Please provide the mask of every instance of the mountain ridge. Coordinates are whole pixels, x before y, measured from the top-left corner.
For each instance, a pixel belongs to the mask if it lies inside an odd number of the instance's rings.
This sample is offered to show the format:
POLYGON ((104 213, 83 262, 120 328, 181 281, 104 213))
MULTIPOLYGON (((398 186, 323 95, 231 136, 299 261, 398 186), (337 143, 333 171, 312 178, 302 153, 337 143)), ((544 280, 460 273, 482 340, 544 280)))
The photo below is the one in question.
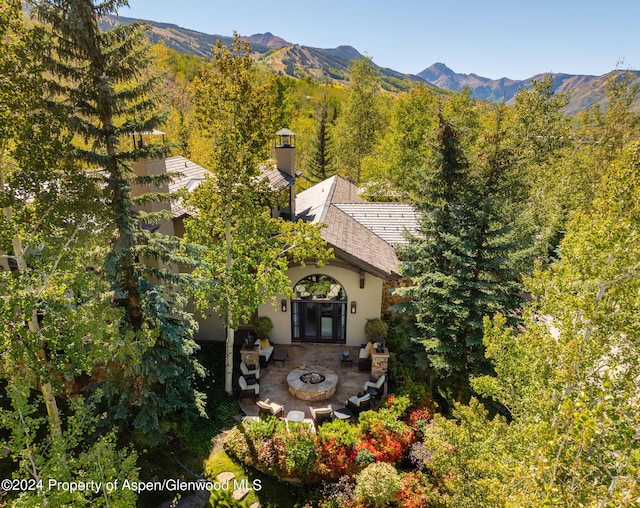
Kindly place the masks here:
MULTIPOLYGON (((347 85, 349 80, 349 64, 354 60, 362 58, 362 54, 352 46, 342 45, 335 48, 317 48, 291 43, 269 32, 240 37, 250 42, 255 60, 269 67, 276 73, 302 79, 311 77, 322 82, 336 84, 343 86, 347 85)), ((154 44, 162 42, 168 47, 177 51, 196 55, 205 58, 212 57, 211 49, 218 39, 227 47, 233 41, 233 37, 205 33, 180 27, 174 24, 111 15, 107 15, 101 21, 101 28, 107 29, 120 24, 129 24, 135 21, 143 21, 149 25, 148 34, 150 42, 154 44)), ((414 75, 400 73, 391 69, 378 67, 374 64, 380 75, 382 89, 393 93, 408 90, 412 82, 425 82, 420 78, 414 75)), ((439 93, 446 93, 433 87, 439 93)))
MULTIPOLYGON (((570 92, 570 102, 563 112, 570 115, 586 109, 596 103, 603 103, 605 82, 616 70, 601 76, 589 75, 574 75, 563 73, 541 73, 524 80, 517 80, 504 77, 497 79, 486 78, 474 73, 468 74, 457 73, 441 62, 437 62, 417 74, 404 74, 389 68, 384 68, 374 65, 379 72, 381 85, 384 90, 393 93, 408 90, 412 83, 422 82, 433 88, 435 93, 443 94, 462 90, 465 86, 470 89, 473 98, 494 102, 513 102, 515 94, 521 88, 530 86, 533 79, 538 80, 549 74, 553 76, 553 90, 558 93, 570 92)), ((341 45, 335 48, 316 48, 292 43, 268 31, 264 33, 241 37, 250 42, 255 60, 279 74, 302 79, 311 77, 321 82, 347 86, 349 81, 349 64, 354 60, 362 58, 362 54, 353 46, 341 45)), ((219 38, 224 45, 230 45, 234 37, 199 32, 173 24, 118 16, 107 16, 101 20, 102 29, 107 29, 118 24, 127 24, 137 21, 145 21, 150 27, 147 34, 153 44, 162 42, 168 47, 183 53, 193 54, 205 58, 212 57, 211 49, 219 38)), ((634 84, 640 86, 640 71, 630 71, 635 73, 634 84)), ((640 112, 640 98, 632 104, 632 110, 640 112)))
MULTIPOLYGON (((563 73, 541 73, 524 80, 516 80, 505 77, 498 79, 486 78, 473 73, 469 74, 457 73, 441 62, 437 62, 417 74, 421 78, 437 87, 460 92, 465 86, 471 90, 471 97, 492 102, 501 102, 512 103, 516 94, 519 89, 530 87, 533 80, 540 80, 547 76, 552 76, 554 93, 569 93, 569 103, 564 110, 565 114, 572 115, 586 109, 596 103, 606 104, 604 89, 605 83, 609 78, 617 73, 626 71, 612 71, 601 76, 593 75, 575 75, 563 73)), ((640 86, 640 71, 628 71, 634 74, 633 84, 640 86)), ((640 111, 640 98, 631 105, 632 111, 640 111)))

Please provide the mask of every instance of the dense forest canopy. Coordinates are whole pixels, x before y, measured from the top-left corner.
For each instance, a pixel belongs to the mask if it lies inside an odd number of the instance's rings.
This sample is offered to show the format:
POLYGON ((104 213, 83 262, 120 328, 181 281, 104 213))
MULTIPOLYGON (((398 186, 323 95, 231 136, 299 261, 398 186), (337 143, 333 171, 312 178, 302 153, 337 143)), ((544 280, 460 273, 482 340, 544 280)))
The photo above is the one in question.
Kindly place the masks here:
MULTIPOLYGON (((353 180, 369 200, 411 202, 421 214, 420 232, 398 251, 404 281, 394 291, 401 300, 385 318, 393 327, 388 342, 396 355, 389 371, 399 395, 407 395, 415 406, 438 408, 432 422, 416 430, 412 465, 393 485, 412 481, 415 506, 635 506, 640 501, 640 392, 640 117, 629 110, 638 92, 624 72, 613 74, 606 86, 606 109, 597 104, 572 118, 562 114, 569 97, 555 94, 549 77, 519 91, 512 106, 473 100, 468 92, 441 94, 418 82, 405 91, 388 93, 369 57, 352 63, 349 87, 273 74, 248 58, 248 48, 237 39, 230 49, 217 45, 212 61, 144 42, 144 27, 134 23, 103 33, 97 20, 127 2, 79 0, 33 1, 33 19, 26 20, 19 0, 0 3, 0 187, 3 211, 1 224, 0 323, 2 366, 2 440, 10 473, 31 479, 89 477, 137 479, 137 453, 183 439, 205 413, 203 396, 196 386, 205 369, 195 360, 194 320, 183 296, 191 294, 224 313, 233 328, 253 313, 267 286, 274 295, 288 284, 279 252, 291 252, 291 244, 310 242, 299 256, 327 261, 318 230, 274 222, 264 207, 267 194, 255 186, 258 167, 271 150, 270 132, 285 126, 296 133, 300 191, 336 173, 353 180), (134 162, 164 155, 182 155, 213 171, 227 193, 203 186, 190 205, 205 210, 183 241, 151 232, 149 226, 168 218, 168 211, 142 212, 145 204, 167 202, 162 191, 131 196, 136 184, 160 188, 167 180, 133 173, 134 162), (130 146, 131 135, 161 127, 168 142, 130 146), (250 267, 239 273, 253 298, 226 298, 241 277, 231 270, 238 259, 250 267), (252 277, 253 264, 269 258, 274 279, 252 277), (242 250, 247 238, 260 239, 260 229, 272 248, 242 250), (243 195, 246 218, 235 217, 230 195, 243 195), (177 274, 170 265, 189 266, 193 272, 177 274)), ((111 495, 23 492, 18 499, 24 504, 133 505, 134 493, 119 491, 111 495)), ((364 470, 350 502, 366 495, 364 470)), ((388 430, 403 411, 388 410, 388 430)), ((227 393, 233 391, 228 365, 227 393)), ((392 494, 383 503, 399 502, 392 494)))

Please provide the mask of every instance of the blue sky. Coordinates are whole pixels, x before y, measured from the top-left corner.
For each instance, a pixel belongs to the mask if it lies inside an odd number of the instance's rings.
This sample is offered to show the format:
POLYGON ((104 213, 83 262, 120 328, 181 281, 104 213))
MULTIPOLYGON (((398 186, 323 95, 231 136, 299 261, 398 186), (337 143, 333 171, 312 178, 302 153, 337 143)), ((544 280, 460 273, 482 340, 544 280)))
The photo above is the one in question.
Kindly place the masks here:
POLYGON ((295 1, 273 2, 262 0, 129 0, 131 7, 120 9, 120 15, 170 23, 210 34, 231 35, 234 30, 243 35, 270 32, 292 43, 323 48, 350 45, 371 57, 377 65, 408 73, 417 73, 436 62, 443 62, 458 73, 474 73, 491 78, 524 79, 543 72, 601 75, 618 67, 625 69, 640 69, 640 0, 484 0, 432 1, 324 0, 320 2, 295 1))

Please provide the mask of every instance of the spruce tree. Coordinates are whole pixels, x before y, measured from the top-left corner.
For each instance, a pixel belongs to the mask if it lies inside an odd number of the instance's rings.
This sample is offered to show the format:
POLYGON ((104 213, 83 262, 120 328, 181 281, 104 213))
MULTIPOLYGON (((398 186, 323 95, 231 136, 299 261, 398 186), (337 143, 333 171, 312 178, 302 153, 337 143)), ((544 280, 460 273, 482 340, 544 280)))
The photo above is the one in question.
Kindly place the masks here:
POLYGON ((468 317, 468 309, 461 303, 467 300, 468 289, 464 284, 468 268, 467 254, 471 249, 464 229, 465 224, 463 196, 466 183, 469 179, 469 164, 461 150, 457 130, 439 114, 437 135, 431 144, 431 166, 423 171, 421 191, 422 197, 417 205, 422 217, 418 236, 412 237, 408 245, 399 249, 402 275, 412 280, 413 285, 395 290, 398 295, 405 297, 405 301, 395 307, 395 312, 406 316, 410 337, 423 346, 432 383, 460 385, 465 373, 464 357, 465 351, 461 330, 468 317))
MULTIPOLYGON (((527 255, 532 239, 521 236, 515 226, 522 204, 513 198, 520 192, 516 189, 522 185, 516 169, 512 148, 509 144, 506 129, 506 106, 500 104, 493 113, 489 115, 484 135, 480 141, 480 153, 474 166, 473 177, 465 190, 466 229, 469 240, 469 270, 467 283, 469 315, 464 330, 466 347, 465 364, 472 366, 470 372, 481 373, 490 372, 490 366, 484 356, 483 337, 484 332, 483 317, 501 313, 509 315, 508 311, 520 307, 522 303, 519 295, 521 291, 520 276, 516 267, 520 258, 527 255)), ((514 319, 510 316, 509 321, 513 324, 514 319)))
POLYGON ((522 247, 511 235, 509 207, 504 206, 502 199, 510 186, 510 151, 503 145, 502 116, 498 115, 495 128, 484 142, 484 151, 479 164, 471 164, 462 151, 460 135, 454 126, 440 113, 438 117, 438 132, 430 147, 431 157, 420 181, 418 208, 422 215, 419 235, 411 238, 409 244, 399 250, 402 274, 412 281, 412 285, 395 291, 407 299, 395 308, 396 312, 406 317, 405 326, 412 340, 423 346, 433 386, 443 389, 458 401, 469 394, 469 376, 491 372, 491 368, 484 356, 483 335, 483 317, 514 308, 518 303, 514 296, 518 288, 518 275, 514 268, 513 257, 522 247))
POLYGON ((164 155, 170 147, 164 144, 125 146, 122 141, 160 126, 164 118, 156 110, 159 99, 152 93, 160 77, 145 77, 149 60, 143 24, 121 25, 104 33, 97 24, 101 16, 116 13, 118 7, 127 5, 126 0, 109 0, 95 3, 91 0, 43 0, 34 2, 37 15, 52 32, 52 44, 44 62, 54 78, 47 84, 58 104, 66 109, 69 129, 86 143, 76 143, 75 156, 88 166, 102 169, 104 194, 102 198, 110 213, 109 224, 113 229, 102 272, 110 284, 112 304, 123 311, 120 326, 122 353, 108 365, 109 381, 105 387, 112 415, 117 419, 133 419, 133 428, 141 430, 147 443, 156 444, 162 439, 164 423, 171 419, 195 414, 201 406, 200 397, 191 384, 202 369, 191 357, 197 347, 193 339, 195 321, 184 310, 183 286, 188 278, 173 271, 169 267, 189 263, 177 239, 154 233, 142 226, 171 219, 170 212, 143 213, 136 205, 168 198, 160 193, 150 193, 134 198, 131 187, 144 184, 156 189, 170 179, 171 175, 137 176, 130 165, 134 162, 164 155))
POLYGON ((308 166, 308 173, 307 177, 313 184, 318 183, 332 176, 335 172, 332 166, 332 159, 330 153, 331 145, 330 126, 336 111, 330 111, 325 97, 320 107, 318 124, 315 137, 312 143, 308 166))

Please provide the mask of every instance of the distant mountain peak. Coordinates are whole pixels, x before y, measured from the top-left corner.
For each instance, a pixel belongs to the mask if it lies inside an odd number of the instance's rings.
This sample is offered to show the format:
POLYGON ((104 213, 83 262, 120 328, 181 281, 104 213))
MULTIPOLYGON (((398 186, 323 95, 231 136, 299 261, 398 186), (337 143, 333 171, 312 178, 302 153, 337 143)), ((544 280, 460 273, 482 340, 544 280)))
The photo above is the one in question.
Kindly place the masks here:
POLYGON ((271 32, 267 32, 262 34, 255 34, 248 37, 242 37, 242 39, 247 40, 253 44, 257 44, 271 48, 287 47, 293 45, 291 43, 281 38, 282 37, 274 36, 271 32))
MULTIPOLYGON (((299 78, 311 77, 325 83, 348 85, 350 73, 349 64, 354 60, 360 59, 362 55, 350 45, 343 45, 330 49, 315 48, 291 43, 269 32, 265 32, 241 38, 250 42, 254 59, 270 68, 276 74, 299 78)), ((151 42, 155 44, 161 42, 169 48, 188 54, 192 54, 208 59, 212 57, 211 49, 219 41, 226 46, 233 44, 233 37, 199 32, 170 24, 152 21, 148 21, 149 27, 147 33, 151 42)), ((423 82, 418 76, 403 74, 388 68, 383 69, 379 68, 381 87, 388 92, 394 93, 409 89, 411 82, 423 82)), ((111 15, 101 18, 101 28, 106 30, 120 24, 127 24, 137 20, 111 15)))
POLYGON ((453 73, 452 69, 449 68, 446 64, 439 62, 437 62, 430 66, 428 69, 435 71, 447 73, 453 73))

